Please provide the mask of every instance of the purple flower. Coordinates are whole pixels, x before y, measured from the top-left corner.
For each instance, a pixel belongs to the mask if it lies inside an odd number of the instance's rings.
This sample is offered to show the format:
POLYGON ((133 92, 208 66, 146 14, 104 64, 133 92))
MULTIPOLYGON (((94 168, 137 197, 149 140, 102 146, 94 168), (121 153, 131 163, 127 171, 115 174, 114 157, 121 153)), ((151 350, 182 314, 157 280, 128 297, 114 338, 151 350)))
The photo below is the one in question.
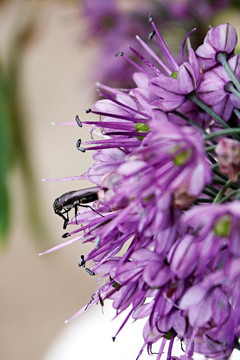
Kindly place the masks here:
POLYGON ((192 235, 186 234, 175 243, 170 252, 168 256, 168 261, 171 265, 170 266, 173 273, 181 279, 187 278, 194 271, 197 266, 197 262, 199 254, 198 252, 197 245, 192 235))
MULTIPOLYGON (((212 108, 225 118, 219 121, 224 128, 224 120, 229 119, 238 103, 237 87, 231 95, 226 85, 231 81, 221 64, 214 63, 209 70, 209 58, 202 57, 200 64, 193 50, 189 47, 189 59, 178 65, 150 17, 154 32, 151 36, 166 59, 165 64, 152 49, 138 37, 137 40, 146 53, 146 57, 133 48, 129 50, 142 61, 138 65, 127 55, 120 53, 122 58, 136 67, 138 71, 133 77, 136 86, 127 91, 102 86, 98 93, 105 98, 97 102, 92 110, 86 110, 89 115, 100 115, 100 120, 76 121, 78 126, 89 125, 93 127, 90 141, 84 142, 78 140, 77 147, 79 151, 94 150, 94 163, 83 177, 94 183, 94 197, 80 196, 74 191, 61 198, 61 206, 56 213, 64 219, 64 226, 77 225, 77 229, 65 233, 63 237, 77 236, 54 248, 54 250, 80 240, 94 244, 89 254, 81 257, 79 264, 91 275, 98 275, 102 283, 89 302, 88 306, 111 299, 117 315, 126 310, 128 314, 116 334, 115 338, 130 318, 146 320, 143 332, 143 346, 139 353, 138 359, 145 348, 150 354, 154 343, 161 342, 157 360, 161 358, 163 351, 167 352, 167 360, 174 359, 190 360, 194 358, 194 351, 217 360, 224 360, 229 357, 240 334, 239 298, 240 274, 240 248, 239 244, 240 216, 239 186, 237 176, 239 169, 239 140, 233 140, 239 133, 238 128, 233 129, 229 127, 217 134, 212 132, 212 118, 219 120, 212 108), (184 354, 179 358, 171 357, 174 342, 177 338, 182 340, 184 354), (75 210, 74 218, 69 219, 70 210, 75 210), (227 174, 232 181, 228 181, 222 173, 227 174), (216 141, 217 136, 222 136, 220 142, 216 141), (196 92, 198 102, 193 101, 196 92)), ((228 23, 210 30, 204 44, 206 52, 230 51, 228 63, 233 73, 235 84, 239 77, 238 56, 233 56, 234 32, 228 23)))
MULTIPOLYGON (((240 100, 233 94, 228 91, 228 85, 231 81, 230 77, 222 66, 216 66, 216 67, 204 73, 202 81, 197 91, 198 96, 218 114, 226 121, 228 121, 232 114, 234 108, 240 106, 240 100)), ((229 60, 228 63, 234 74, 239 81, 240 79, 240 58, 238 54, 229 60)))
POLYGON ((188 226, 191 232, 197 231, 197 242, 202 241, 206 244, 208 248, 204 246, 201 247, 202 251, 202 257, 205 253, 209 258, 209 260, 213 259, 215 251, 215 246, 219 246, 223 247, 227 246, 228 253, 232 255, 240 255, 240 249, 237 245, 238 241, 238 237, 237 230, 239 226, 239 219, 240 215, 239 211, 240 207, 240 202, 234 201, 235 202, 218 205, 206 205, 194 208, 185 213, 183 220, 184 224, 188 226), (209 254, 209 246, 211 246, 213 253, 209 254))
POLYGON ((112 29, 115 25, 115 24, 119 19, 120 13, 117 6, 116 0, 103 1, 93 0, 84 0, 82 6, 82 11, 84 16, 88 19, 89 23, 89 28, 91 32, 91 36, 100 36, 104 35, 112 29))
POLYGON ((118 169, 118 173, 122 174, 126 178, 125 182, 129 184, 126 190, 132 196, 150 197, 155 192, 157 188, 160 190, 160 195, 165 192, 173 192, 184 186, 190 195, 194 196, 198 196, 201 192, 205 184, 211 180, 211 173, 209 163, 205 156, 204 149, 202 143, 202 136, 194 129, 190 127, 177 127, 167 122, 160 123, 158 120, 150 123, 152 131, 145 138, 138 150, 134 151, 118 169), (139 182, 138 188, 135 187, 135 183, 132 179, 133 175, 139 182))
MULTIPOLYGON (((211 117, 205 112, 200 109, 193 103, 189 100, 187 100, 177 109, 180 114, 183 114, 188 118, 192 120, 202 128, 206 130, 209 126, 211 121, 211 117)), ((169 114, 168 112, 168 118, 169 122, 173 123, 179 126, 187 125, 186 120, 178 116, 174 112, 170 112, 169 114)))
MULTIPOLYGON (((96 46, 96 38, 100 43, 94 65, 94 81, 100 81, 111 84, 112 86, 127 87, 132 86, 131 77, 133 70, 129 64, 120 60, 114 59, 113 54, 126 48, 133 45, 132 41, 135 35, 146 36, 149 31, 149 26, 146 20, 148 13, 157 14, 159 23, 166 34, 172 36, 172 29, 182 29, 181 21, 184 21, 184 29, 188 32, 195 26, 199 31, 198 35, 192 38, 192 45, 199 45, 199 40, 205 35, 200 32, 201 29, 205 29, 211 22, 211 17, 216 15, 217 12, 225 8, 228 4, 233 2, 233 0, 201 0, 196 8, 194 0, 181 0, 141 1, 141 3, 134 1, 129 2, 127 7, 123 7, 119 1, 115 0, 106 1, 102 0, 84 0, 82 7, 82 12, 87 22, 87 41, 92 40, 96 46)), ((179 41, 178 37, 174 42, 173 48, 175 53, 179 41)), ((136 56, 132 55, 131 58, 136 60, 136 56)), ((175 31, 175 36, 179 33, 175 31)))
POLYGON ((179 67, 175 69, 171 76, 165 76, 164 74, 160 74, 158 77, 154 78, 150 81, 150 90, 160 99, 154 101, 154 105, 157 106, 166 111, 173 110, 181 106, 186 100, 186 95, 197 89, 200 83, 200 71, 197 59, 193 50, 190 47, 189 52, 189 62, 185 62, 179 67))
MULTIPOLYGON (((236 317, 236 312, 232 311, 230 314, 228 319, 222 326, 216 327, 210 330, 206 330, 199 333, 196 337, 195 345, 196 351, 209 357, 213 358, 217 360, 223 360, 228 359, 231 355, 235 340, 236 340, 235 335, 233 330, 236 326, 236 323, 240 320, 236 317)), ((222 314, 224 310, 222 307, 222 314)))
POLYGON ((219 10, 228 4, 230 0, 212 0, 214 1, 202 0, 196 8, 194 0, 180 0, 182 1, 176 0, 163 0, 162 2, 164 5, 173 16, 179 19, 179 18, 183 20, 188 20, 192 17, 201 21, 205 20, 213 15, 213 13, 219 10))
POLYGON ((228 24, 222 24, 214 27, 209 30, 204 40, 204 43, 196 50, 196 54, 203 69, 206 70, 212 67, 217 65, 216 55, 220 52, 226 53, 230 57, 233 53, 235 49, 237 42, 237 35, 236 31, 232 25, 227 23, 228 24))

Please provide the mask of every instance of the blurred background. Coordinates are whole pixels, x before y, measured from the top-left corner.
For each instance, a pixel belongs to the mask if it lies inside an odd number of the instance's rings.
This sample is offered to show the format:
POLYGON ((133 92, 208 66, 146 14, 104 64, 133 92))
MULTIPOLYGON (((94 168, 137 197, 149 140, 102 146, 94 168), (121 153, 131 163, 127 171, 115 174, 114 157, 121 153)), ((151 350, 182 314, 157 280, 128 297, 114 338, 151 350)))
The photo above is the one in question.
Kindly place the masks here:
MULTIPOLYGON (((91 153, 81 153, 75 149, 77 138, 89 138, 89 128, 53 125, 52 122, 73 122, 76 114, 86 120, 85 109, 92 106, 96 98, 95 82, 100 81, 112 86, 131 87, 130 73, 134 70, 120 59, 113 56, 116 51, 124 50, 134 42, 134 35, 139 34, 146 39, 151 29, 147 21, 148 12, 153 13, 164 36, 173 51, 177 52, 186 33, 196 26, 199 30, 193 37, 194 45, 200 44, 209 24, 214 25, 221 22, 232 22, 239 32, 239 0, 202 0, 197 10, 192 0, 141 0, 137 1, 97 0, 74 1, 48 0, 13 0, 0 2, 0 290, 0 360, 52 360, 53 356, 44 358, 52 344, 65 328, 64 321, 87 302, 96 288, 96 280, 77 267, 80 255, 88 253, 88 247, 78 243, 39 258, 38 253, 62 242, 62 219, 53 213, 52 204, 55 198, 65 192, 90 186, 86 181, 42 182, 43 178, 48 179, 82 175, 92 162, 91 153)), ((86 322, 93 323, 94 331, 100 331, 92 312, 77 320, 85 333, 86 322)), ((62 359, 71 360, 67 353, 62 359)))

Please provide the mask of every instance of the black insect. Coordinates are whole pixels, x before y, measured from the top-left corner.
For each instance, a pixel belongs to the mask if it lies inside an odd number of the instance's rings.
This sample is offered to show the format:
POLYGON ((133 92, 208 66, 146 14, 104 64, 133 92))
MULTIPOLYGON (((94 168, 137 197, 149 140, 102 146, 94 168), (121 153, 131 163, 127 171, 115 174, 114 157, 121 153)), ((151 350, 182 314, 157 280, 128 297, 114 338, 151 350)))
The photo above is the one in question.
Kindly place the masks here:
POLYGON ((64 222, 63 227, 65 230, 67 226, 69 221, 69 213, 73 208, 75 211, 75 215, 76 219, 78 207, 88 207, 95 211, 90 205, 85 205, 91 203, 96 200, 98 200, 98 195, 99 187, 93 187, 89 188, 80 190, 72 191, 65 193, 59 197, 54 200, 53 206, 54 212, 58 215, 63 218, 64 222))

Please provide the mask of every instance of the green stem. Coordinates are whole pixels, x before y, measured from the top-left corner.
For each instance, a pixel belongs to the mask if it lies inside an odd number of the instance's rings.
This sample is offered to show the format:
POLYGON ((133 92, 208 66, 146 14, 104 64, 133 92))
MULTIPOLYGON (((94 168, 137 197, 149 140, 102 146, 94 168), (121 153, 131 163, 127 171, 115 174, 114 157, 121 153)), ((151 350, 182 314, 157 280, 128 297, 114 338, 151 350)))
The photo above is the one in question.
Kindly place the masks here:
POLYGON ((240 98, 240 94, 238 90, 237 90, 232 82, 229 82, 225 85, 224 89, 228 92, 233 94, 237 97, 240 98))
POLYGON ((223 180, 218 177, 213 177, 212 182, 215 184, 223 186, 225 185, 226 181, 223 180))
POLYGON ((202 132, 204 133, 202 134, 208 135, 208 133, 200 126, 192 120, 183 114, 179 112, 176 110, 172 111, 171 112, 171 113, 181 118, 202 132))
POLYGON ((212 199, 202 198, 198 198, 197 200, 196 198, 195 204, 198 203, 211 203, 214 201, 212 199))
POLYGON ((229 77, 231 79, 235 86, 238 90, 240 93, 240 84, 231 68, 230 67, 227 61, 227 54, 224 52, 219 52, 216 57, 217 61, 223 66, 229 77))
MULTIPOLYGON (((206 112, 221 125, 226 129, 231 129, 229 125, 217 114, 210 108, 204 103, 196 96, 195 92, 191 92, 193 93, 188 94, 187 98, 197 105, 206 112)), ((238 140, 239 138, 234 134, 233 133, 232 137, 238 140)))
POLYGON ((211 146, 206 146, 205 149, 206 152, 214 152, 216 147, 217 146, 213 145, 211 146))
POLYGON ((213 166, 218 165, 217 161, 208 153, 209 160, 211 161, 212 165, 213 166))
POLYGON ((240 119, 240 110, 235 108, 234 111, 235 115, 239 118, 237 119, 240 119))
POLYGON ((240 133, 240 128, 232 128, 223 130, 210 134, 206 135, 204 139, 205 141, 210 140, 213 138, 226 135, 231 135, 236 133, 240 133))
POLYGON ((228 180, 216 196, 213 202, 214 204, 219 203, 220 203, 226 190, 232 185, 232 181, 230 180, 228 180))
MULTIPOLYGON (((222 185, 224 186, 227 181, 230 180, 226 176, 222 174, 218 171, 215 168, 213 171, 216 176, 217 174, 217 178, 215 175, 212 180, 213 182, 213 183, 217 184, 222 185)), ((234 183, 232 183, 230 187, 233 189, 237 189, 240 187, 234 183)))
MULTIPOLYGON (((216 176, 212 179, 214 183, 220 184, 221 185, 225 185, 226 182, 229 181, 228 177, 224 175, 217 170, 216 169, 215 167, 214 170, 212 166, 212 169, 215 175, 217 175, 217 178, 216 176)), ((235 189, 239 189, 239 187, 236 183, 232 183, 230 187, 231 188, 235 190, 235 189)))
POLYGON ((218 192, 218 190, 214 187, 210 185, 206 185, 205 188, 207 189, 216 195, 218 192))
POLYGON ((205 189, 204 191, 203 189, 203 192, 204 194, 213 198, 215 198, 216 194, 211 192, 212 191, 209 191, 205 189))
MULTIPOLYGON (((215 175, 212 180, 212 183, 218 185, 224 186, 228 180, 228 179, 225 181, 219 178, 220 177, 215 177, 215 175)), ((239 190, 239 186, 234 183, 232 183, 230 187, 229 185, 229 187, 234 190, 239 190)))
POLYGON ((238 189, 236 190, 235 190, 224 197, 219 201, 219 203, 223 203, 227 201, 235 195, 237 194, 240 195, 240 190, 238 189))
POLYGON ((212 165, 212 170, 214 171, 219 168, 219 164, 218 163, 214 163, 216 164, 212 165))

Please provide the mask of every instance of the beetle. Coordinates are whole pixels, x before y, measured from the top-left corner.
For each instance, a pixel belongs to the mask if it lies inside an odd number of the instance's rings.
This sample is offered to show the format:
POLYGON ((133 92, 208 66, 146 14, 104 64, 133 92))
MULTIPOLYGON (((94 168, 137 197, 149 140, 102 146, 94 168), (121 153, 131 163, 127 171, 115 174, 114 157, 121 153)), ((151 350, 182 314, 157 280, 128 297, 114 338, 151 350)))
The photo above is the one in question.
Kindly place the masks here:
POLYGON ((86 204, 91 203, 96 200, 98 200, 98 192, 100 188, 96 186, 97 187, 93 187, 79 190, 71 191, 65 193, 59 197, 54 200, 53 206, 54 212, 58 215, 63 218, 64 222, 63 227, 63 229, 66 229, 67 225, 68 225, 69 219, 68 213, 73 209, 75 210, 75 217, 77 216, 77 212, 78 206, 83 207, 88 207, 95 211, 91 206, 86 204))

